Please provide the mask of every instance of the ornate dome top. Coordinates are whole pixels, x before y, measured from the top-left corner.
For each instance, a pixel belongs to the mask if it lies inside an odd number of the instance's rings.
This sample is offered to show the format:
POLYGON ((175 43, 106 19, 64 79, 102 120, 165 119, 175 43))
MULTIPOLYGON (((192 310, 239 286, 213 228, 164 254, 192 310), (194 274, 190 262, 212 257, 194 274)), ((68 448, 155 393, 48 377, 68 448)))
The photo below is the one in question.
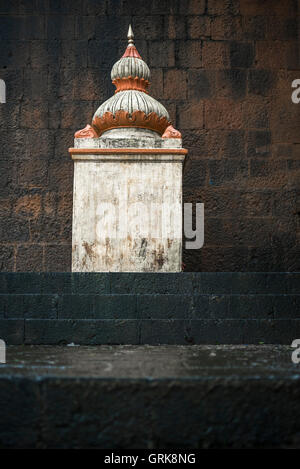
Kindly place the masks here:
POLYGON ((137 77, 142 79, 149 80, 150 76, 150 72, 149 68, 145 62, 141 59, 134 57, 123 56, 120 60, 115 63, 112 69, 111 74, 111 78, 113 82, 119 78, 126 78, 130 76, 137 77))
POLYGON ((115 95, 110 98, 99 107, 94 116, 93 121, 93 126, 100 135, 107 130, 119 127, 136 127, 147 128, 159 133, 162 135, 169 124, 169 115, 165 107, 149 95, 147 89, 149 85, 150 71, 148 66, 142 59, 135 46, 133 41, 134 35, 130 24, 128 32, 128 45, 122 58, 115 63, 112 69, 111 74, 112 81, 116 88, 115 95))
MULTIPOLYGON (((164 106, 155 99, 149 95, 147 89, 149 85, 150 73, 149 67, 142 59, 135 46, 133 41, 134 35, 130 24, 128 32, 128 45, 123 56, 113 66, 111 72, 111 79, 116 88, 114 95, 106 101, 98 108, 93 117, 92 126, 88 126, 82 131, 76 132, 75 137, 97 137, 109 130, 122 127, 135 127, 148 129, 164 136, 166 129, 170 127, 169 115, 164 106)), ((180 134, 175 136, 173 132, 171 136, 169 131, 166 138, 179 138, 180 134)))
POLYGON ((116 84, 115 80, 125 78, 131 77, 135 77, 149 81, 150 77, 150 71, 148 66, 142 59, 135 46, 133 42, 133 37, 134 37, 132 29, 130 24, 128 34, 128 46, 126 50, 121 59, 116 62, 113 67, 111 73, 111 78, 114 84, 116 84))

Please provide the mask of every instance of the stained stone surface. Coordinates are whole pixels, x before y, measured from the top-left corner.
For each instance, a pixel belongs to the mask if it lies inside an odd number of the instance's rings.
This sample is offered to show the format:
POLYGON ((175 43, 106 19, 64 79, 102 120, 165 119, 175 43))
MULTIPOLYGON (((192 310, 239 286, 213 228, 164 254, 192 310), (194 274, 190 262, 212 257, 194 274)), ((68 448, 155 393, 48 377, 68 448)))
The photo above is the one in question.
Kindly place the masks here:
POLYGON ((186 449, 209 448, 275 448, 300 447, 300 365, 293 364, 291 360, 292 349, 288 346, 103 346, 99 347, 9 346, 7 352, 7 365, 0 365, 0 448, 92 448, 121 449, 140 448, 151 449, 182 448, 186 449))
POLYGON ((182 261, 182 169, 185 156, 180 153, 182 145, 181 139, 163 139, 156 132, 137 128, 120 128, 108 131, 98 138, 83 138, 75 139, 74 148, 86 150, 82 153, 72 154, 74 165, 73 214, 72 229, 72 272, 180 272, 182 261), (100 148, 113 150, 111 154, 100 154, 94 151, 100 148), (127 149, 140 149, 150 152, 126 152, 127 149), (156 153, 155 149, 165 149, 165 153, 156 153), (125 152, 117 153, 117 149, 124 149, 125 152))

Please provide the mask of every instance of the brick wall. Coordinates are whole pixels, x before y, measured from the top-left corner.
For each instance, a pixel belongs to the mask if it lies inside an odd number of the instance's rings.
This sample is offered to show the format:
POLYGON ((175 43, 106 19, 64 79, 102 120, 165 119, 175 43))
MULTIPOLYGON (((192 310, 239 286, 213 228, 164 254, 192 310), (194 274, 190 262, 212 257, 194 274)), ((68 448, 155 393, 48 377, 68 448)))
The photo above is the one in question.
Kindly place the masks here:
POLYGON ((297 32, 299 5, 294 0, 142 0, 72 0, 0 0, 0 75, 7 83, 7 103, 0 105, 1 194, 0 199, 0 269, 9 271, 70 270, 72 199, 72 165, 66 149, 72 145, 74 131, 91 122, 92 115, 100 103, 112 95, 114 88, 110 81, 110 68, 125 49, 128 23, 132 20, 138 50, 152 69, 152 95, 163 102, 169 111, 175 126, 181 129, 189 154, 184 173, 184 202, 205 202, 205 244, 202 250, 183 252, 187 271, 275 271, 300 269, 299 229, 300 211, 299 202, 300 106, 291 102, 291 82, 300 76, 300 68, 297 32))

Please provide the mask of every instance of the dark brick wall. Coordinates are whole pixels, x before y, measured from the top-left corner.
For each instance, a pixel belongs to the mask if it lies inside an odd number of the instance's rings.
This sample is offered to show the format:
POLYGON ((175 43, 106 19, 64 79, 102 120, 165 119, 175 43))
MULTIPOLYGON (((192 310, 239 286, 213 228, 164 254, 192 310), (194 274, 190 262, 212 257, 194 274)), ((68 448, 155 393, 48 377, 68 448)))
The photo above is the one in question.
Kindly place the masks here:
POLYGON ((291 80, 300 77, 297 22, 299 11, 295 0, 148 0, 110 0, 105 1, 89 0, 0 0, 0 77, 7 82, 7 104, 0 106, 1 121, 0 136, 1 167, 0 234, 1 270, 16 271, 51 271, 70 270, 72 198, 72 164, 66 151, 72 144, 74 131, 89 123, 96 108, 114 92, 109 78, 112 65, 124 50, 128 23, 132 20, 138 49, 152 69, 152 94, 166 105, 176 126, 182 131, 189 154, 184 173, 184 202, 205 202, 205 244, 202 250, 183 252, 187 271, 258 271, 299 270, 299 202, 300 106, 291 102, 291 80))

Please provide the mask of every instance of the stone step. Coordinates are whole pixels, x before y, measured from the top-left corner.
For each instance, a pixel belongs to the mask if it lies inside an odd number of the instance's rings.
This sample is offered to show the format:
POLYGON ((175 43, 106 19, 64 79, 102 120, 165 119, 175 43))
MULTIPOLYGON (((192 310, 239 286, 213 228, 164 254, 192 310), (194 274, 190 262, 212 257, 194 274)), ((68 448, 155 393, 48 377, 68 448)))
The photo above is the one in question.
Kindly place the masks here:
POLYGON ((158 347, 138 346, 67 347, 13 346, 7 349, 7 364, 0 366, 0 402, 6 404, 0 406, 0 448, 116 448, 128 449, 137 448, 165 449, 180 448, 299 448, 300 416, 299 388, 300 382, 299 366, 292 363, 290 346, 164 346, 158 347))
POLYGON ((85 319, 0 319, 0 337, 8 344, 42 344, 49 345, 73 343, 83 345, 122 344, 148 344, 152 345, 165 344, 258 344, 262 343, 269 344, 291 344, 294 339, 300 338, 300 319, 193 319, 189 320, 175 319, 125 319, 121 320, 85 319))
POLYGON ((260 273, 218 272, 172 273, 31 273, 26 273, 0 273, 0 293, 42 293, 49 294, 53 293, 76 294, 84 293, 89 294, 182 294, 200 293, 207 294, 300 294, 300 273, 296 272, 288 273, 260 273))
POLYGON ((106 274, 2 273, 0 277, 0 338, 11 344, 57 344, 73 342, 80 344, 149 344, 256 343, 260 342, 289 344, 297 337, 300 317, 299 273, 192 273, 170 274, 106 274))
POLYGON ((262 294, 240 295, 210 294, 142 294, 138 295, 130 294, 72 294, 14 294, 0 294, 0 318, 11 319, 147 319, 288 319, 297 319, 300 315, 300 295, 292 294, 288 295, 262 294))

